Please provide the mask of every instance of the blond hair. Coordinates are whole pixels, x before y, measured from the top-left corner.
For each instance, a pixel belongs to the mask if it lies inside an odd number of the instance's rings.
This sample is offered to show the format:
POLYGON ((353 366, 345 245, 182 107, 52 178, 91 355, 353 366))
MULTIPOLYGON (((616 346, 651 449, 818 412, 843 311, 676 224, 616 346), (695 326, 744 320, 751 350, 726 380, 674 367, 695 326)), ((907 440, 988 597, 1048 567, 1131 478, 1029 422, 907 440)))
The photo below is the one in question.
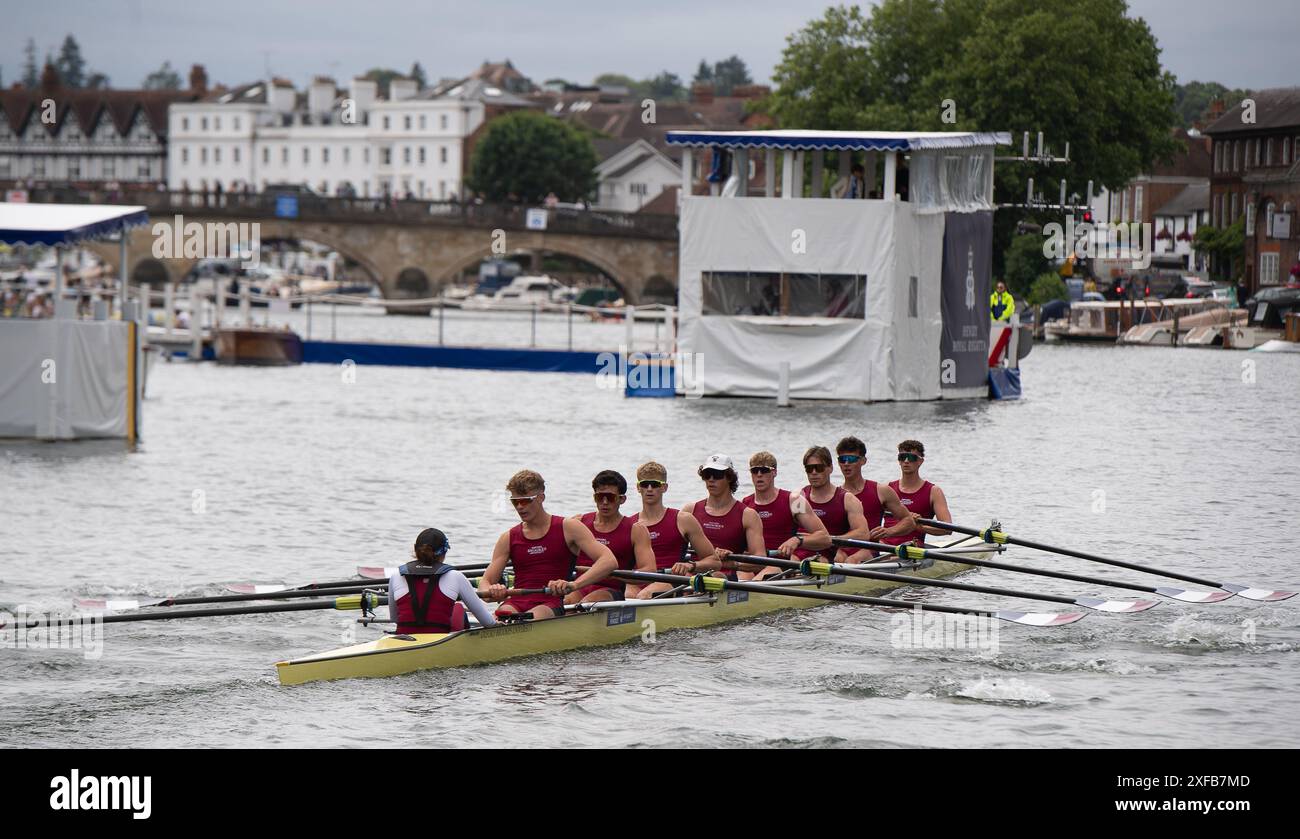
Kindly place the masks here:
POLYGON ((662 465, 654 461, 650 461, 639 466, 636 473, 636 477, 638 481, 645 480, 656 480, 667 482, 667 469, 662 465))
POLYGON ((774 469, 777 468, 777 459, 772 453, 765 451, 759 451, 751 456, 749 463, 749 467, 766 466, 774 469))
POLYGON ((511 477, 506 486, 507 491, 515 496, 522 496, 545 493, 545 483, 543 477, 538 473, 532 470, 525 469, 517 472, 511 477))

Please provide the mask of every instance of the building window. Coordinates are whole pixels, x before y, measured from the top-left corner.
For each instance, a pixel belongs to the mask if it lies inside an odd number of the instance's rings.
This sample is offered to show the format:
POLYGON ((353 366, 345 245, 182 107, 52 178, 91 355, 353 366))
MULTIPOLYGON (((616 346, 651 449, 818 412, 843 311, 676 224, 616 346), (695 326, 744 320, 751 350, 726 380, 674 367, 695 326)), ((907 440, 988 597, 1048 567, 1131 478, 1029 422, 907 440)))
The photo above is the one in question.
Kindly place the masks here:
POLYGON ((350 163, 350 147, 345 146, 342 150, 343 160, 344 165, 350 163))
POLYGON ((232 147, 232 158, 233 162, 237 164, 240 163, 240 151, 239 147, 232 147))
POLYGON ((189 151, 188 147, 181 147, 181 164, 188 164, 189 160, 189 151))
POLYGON ((208 129, 208 117, 202 117, 200 121, 200 126, 201 130, 206 132, 208 129))
POLYGON ((221 160, 220 147, 218 146, 213 148, 213 153, 214 163, 220 164, 221 160))
POLYGON ((386 131, 390 129, 390 117, 386 115, 383 118, 383 130, 386 131))
POLYGON ((102 164, 103 176, 106 178, 111 178, 115 177, 115 161, 113 157, 105 157, 102 164))
POLYGON ((200 148, 200 164, 206 165, 208 161, 208 150, 206 146, 200 148))
POLYGON ((1246 232, 1246 236, 1251 237, 1255 236, 1255 207, 1254 203, 1249 201, 1244 203, 1244 209, 1246 221, 1245 226, 1246 232))
POLYGON ((440 162, 444 164, 448 163, 448 150, 446 146, 442 146, 440 149, 440 162))
POLYGON ((390 166, 392 161, 391 151, 391 147, 385 147, 381 149, 380 165, 385 166, 390 166))
POLYGON ((419 128, 422 130, 426 129, 427 119, 426 115, 421 114, 419 117, 419 128))
POLYGON ((1227 224, 1235 223, 1238 216, 1238 197, 1236 193, 1232 193, 1231 195, 1229 219, 1228 219, 1227 224))
POLYGON ((1125 189, 1122 194, 1122 205, 1120 221, 1129 221, 1129 190, 1125 189))
POLYGON ((412 127, 412 119, 410 115, 404 115, 404 128, 406 131, 410 131, 412 127))
POLYGON ((1274 234, 1273 225, 1276 206, 1274 202, 1270 201, 1266 206, 1266 212, 1265 235, 1272 238, 1274 234))
POLYGON ((643 183, 631 183, 629 186, 629 193, 633 195, 641 196, 643 197, 647 195, 647 185, 643 183))
POLYGON ((407 146, 403 148, 403 164, 411 164, 411 148, 407 146))
POLYGON ((241 128, 241 122, 239 117, 233 117, 233 128, 237 133, 241 128))
POLYGON ((67 167, 67 175, 68 179, 73 180, 80 178, 81 172, 80 161, 76 158, 72 158, 68 160, 67 167))
POLYGON ((1282 138, 1281 147, 1281 163, 1284 167, 1290 164, 1290 144, 1288 138, 1282 138))
POLYGON ((445 113, 440 116, 440 128, 445 131, 448 127, 448 117, 445 113))
POLYGON ((425 146, 420 146, 418 152, 418 162, 421 164, 425 164, 427 160, 427 150, 425 146))
POLYGON ((1220 171, 1221 155, 1221 145, 1217 141, 1214 145, 1213 162, 1213 171, 1217 173, 1220 171))
POLYGON ((1253 141, 1254 150, 1255 154, 1254 159, 1254 164, 1257 168, 1261 165, 1262 155, 1262 150, 1263 142, 1262 138, 1258 138, 1253 141))
POLYGON ((270 156, 270 152, 269 147, 263 147, 262 152, 262 160, 263 164, 269 164, 270 156))
POLYGON ((370 164, 371 160, 370 148, 367 146, 363 148, 363 164, 370 164))
POLYGON ((187 117, 183 117, 181 120, 181 125, 182 131, 189 131, 189 121, 187 117))
POLYGON ((282 156, 281 154, 282 165, 287 166, 289 163, 289 158, 290 152, 288 146, 283 146, 282 149, 282 156))
POLYGON ((706 271, 702 273, 703 314, 729 316, 742 315, 850 318, 860 319, 865 315, 866 275, 842 274, 706 271))
POLYGON ((321 161, 323 165, 329 165, 330 151, 328 147, 323 147, 321 153, 321 161))
POLYGON ((1144 187, 1139 185, 1135 187, 1134 210, 1134 220, 1138 221, 1142 221, 1143 197, 1143 193, 1144 187))
POLYGON ((1265 166, 1272 166, 1273 138, 1270 137, 1265 140, 1264 163, 1265 166))
POLYGON ((1232 143, 1232 172, 1240 171, 1241 155, 1241 141, 1235 140, 1232 143))
POLYGON ((1279 284, 1279 276, 1280 254, 1276 252, 1265 252, 1259 254, 1259 286, 1270 286, 1279 284))
POLYGON ((219 131, 221 130, 221 121, 219 116, 214 118, 214 130, 219 131))
POLYGON ((304 165, 310 164, 310 151, 309 147, 305 146, 302 149, 302 161, 304 165))

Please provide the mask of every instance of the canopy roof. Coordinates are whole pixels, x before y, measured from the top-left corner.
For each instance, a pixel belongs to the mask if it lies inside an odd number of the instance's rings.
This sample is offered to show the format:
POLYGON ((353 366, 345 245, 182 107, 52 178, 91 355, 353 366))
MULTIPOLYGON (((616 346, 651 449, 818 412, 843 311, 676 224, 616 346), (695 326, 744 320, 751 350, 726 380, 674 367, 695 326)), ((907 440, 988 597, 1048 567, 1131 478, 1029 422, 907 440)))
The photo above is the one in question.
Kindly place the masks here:
POLYGON ((41 245, 72 244, 87 240, 111 237, 125 230, 148 225, 148 215, 144 206, 37 204, 10 202, 0 202, 0 242, 8 244, 41 245))
POLYGON ((961 149, 1011 144, 1010 132, 896 132, 874 131, 828 131, 780 129, 753 131, 669 131, 666 136, 668 145, 699 147, 764 148, 799 150, 843 150, 906 151, 940 149, 961 149))

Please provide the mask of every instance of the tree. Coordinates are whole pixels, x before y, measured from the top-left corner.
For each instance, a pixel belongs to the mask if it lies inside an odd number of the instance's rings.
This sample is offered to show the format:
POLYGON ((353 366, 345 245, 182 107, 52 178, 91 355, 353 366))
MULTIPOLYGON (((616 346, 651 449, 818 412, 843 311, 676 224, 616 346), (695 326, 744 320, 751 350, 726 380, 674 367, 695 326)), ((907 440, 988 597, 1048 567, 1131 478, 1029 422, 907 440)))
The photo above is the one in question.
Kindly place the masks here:
POLYGON ((652 78, 645 81, 643 85, 647 94, 655 99, 664 100, 685 98, 686 90, 680 78, 674 73, 664 70, 652 78))
POLYGON ((181 88, 181 79, 179 75, 171 66, 169 61, 164 61, 163 65, 157 70, 149 74, 143 82, 142 87, 147 90, 175 90, 181 88))
POLYGON ((600 86, 623 86, 631 90, 638 86, 638 82, 628 75, 610 72, 598 75, 594 80, 594 84, 600 86))
POLYGON ((1045 303, 1055 300, 1069 300, 1068 290, 1064 281, 1057 272, 1049 271, 1038 276, 1033 282, 1029 292, 1026 297, 1027 304, 1031 306, 1045 303))
POLYGON ((716 63, 713 69, 713 78, 715 86, 715 91, 718 95, 729 96, 737 86, 752 84, 752 80, 745 63, 738 55, 732 56, 716 63))
POLYGON ((713 69, 706 60, 701 59, 692 83, 709 83, 713 81, 713 69))
POLYGON ((29 89, 35 89, 39 82, 39 70, 36 59, 36 48, 34 39, 29 38, 24 48, 24 60, 22 74, 22 84, 29 89))
POLYGON ((1243 216, 1233 224, 1222 228, 1207 225, 1198 227, 1193 239, 1193 247, 1196 251, 1210 256, 1216 269, 1215 273, 1219 278, 1236 280, 1242 276, 1244 264, 1245 222, 1243 216))
MULTIPOLYGON (((1177 150, 1170 131, 1176 124, 1172 76, 1162 69, 1155 39, 1144 20, 1127 17, 1124 0, 1041 0, 1029 5, 1017 0, 884 0, 866 16, 858 7, 834 7, 790 37, 773 77, 777 89, 764 105, 782 126, 823 129, 1044 131, 1051 148, 1059 153, 1069 141, 1072 163, 1049 168, 1004 164, 997 166, 996 192, 1002 196, 1023 196, 1028 176, 1052 186, 1061 178, 1079 192, 1087 181, 1116 190, 1134 176, 1177 150), (956 122, 944 121, 949 99, 956 112, 956 122)), ((995 215, 995 270, 1011 255, 1004 253, 1018 219, 1006 212, 995 215)))
POLYGON ((1192 81, 1184 85, 1176 85, 1174 91, 1176 108, 1179 116, 1180 124, 1183 128, 1190 128, 1204 116, 1210 104, 1216 100, 1223 100, 1229 108, 1250 94, 1250 90, 1230 90, 1220 83, 1192 81))
POLYGON ((383 98, 388 98, 389 94, 389 86, 392 79, 402 77, 402 73, 390 68, 372 68, 363 75, 362 78, 372 80, 377 82, 377 88, 379 96, 383 98))
POLYGON ((84 86, 89 89, 107 89, 111 88, 111 81, 105 74, 93 70, 87 78, 84 86))
POLYGON ((589 198, 597 186, 595 167, 598 163, 592 141, 567 123, 534 111, 518 111, 489 122, 485 135, 473 150, 467 186, 494 201, 515 199, 532 203, 542 201, 548 193, 554 192, 561 200, 570 201, 589 198))
POLYGON ((417 82, 417 89, 422 90, 427 86, 427 80, 425 72, 417 60, 412 66, 409 77, 417 82))
POLYGON ((57 59, 55 63, 65 85, 74 88, 79 88, 83 86, 85 79, 85 62, 78 43, 72 34, 68 34, 63 42, 57 59))
POLYGON ((1035 234, 1016 235, 1006 252, 1005 267, 1002 276, 1013 296, 1023 299, 1030 294, 1036 279, 1051 269, 1050 263, 1043 252, 1043 236, 1035 234))

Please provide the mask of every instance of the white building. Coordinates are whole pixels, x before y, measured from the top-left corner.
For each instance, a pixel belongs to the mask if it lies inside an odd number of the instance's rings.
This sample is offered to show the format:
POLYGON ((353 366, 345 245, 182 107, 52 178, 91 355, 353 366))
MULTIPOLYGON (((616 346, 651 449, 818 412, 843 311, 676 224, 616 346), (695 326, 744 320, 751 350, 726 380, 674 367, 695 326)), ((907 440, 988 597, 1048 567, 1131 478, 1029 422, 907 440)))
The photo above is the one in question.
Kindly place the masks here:
POLYGON ((1207 268, 1205 255, 1195 251, 1192 245, 1197 228, 1208 223, 1210 208, 1210 186, 1208 182, 1188 186, 1172 199, 1154 211, 1154 244, 1156 256, 1177 259, 1181 266, 1189 271, 1204 272, 1207 268))
POLYGON ((332 80, 318 78, 303 95, 285 81, 258 82, 171 108, 169 119, 171 168, 167 185, 173 190, 222 191, 261 190, 280 184, 303 185, 322 195, 367 197, 393 195, 437 201, 461 196, 465 141, 496 109, 528 106, 527 101, 479 80, 467 79, 419 92, 413 79, 393 79, 388 100, 379 98, 375 81, 354 78, 351 91, 339 91, 332 80))
POLYGON ((637 138, 609 155, 597 165, 598 193, 593 205, 609 211, 637 212, 667 189, 680 185, 682 178, 681 168, 666 155, 645 140, 637 138))

